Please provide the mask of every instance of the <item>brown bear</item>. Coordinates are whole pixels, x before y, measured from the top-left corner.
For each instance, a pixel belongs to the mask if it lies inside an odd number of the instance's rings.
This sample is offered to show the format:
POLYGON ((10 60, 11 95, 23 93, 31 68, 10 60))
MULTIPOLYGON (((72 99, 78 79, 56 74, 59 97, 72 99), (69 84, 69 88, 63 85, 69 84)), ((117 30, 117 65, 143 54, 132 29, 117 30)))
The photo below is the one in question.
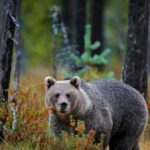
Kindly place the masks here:
POLYGON ((68 80, 57 81, 53 78, 49 76, 45 78, 46 90, 45 101, 46 105, 51 106, 52 112, 49 116, 49 124, 50 134, 53 135, 53 134, 60 135, 62 130, 70 131, 70 115, 77 119, 85 121, 86 130, 96 130, 95 140, 97 141, 102 133, 104 136, 103 148, 105 149, 109 144, 110 150, 139 150, 139 141, 142 134, 146 125, 148 118, 148 113, 146 104, 144 99, 142 95, 138 91, 126 84, 118 81, 103 80, 93 81, 88 83, 83 81, 77 76, 74 77, 68 80))

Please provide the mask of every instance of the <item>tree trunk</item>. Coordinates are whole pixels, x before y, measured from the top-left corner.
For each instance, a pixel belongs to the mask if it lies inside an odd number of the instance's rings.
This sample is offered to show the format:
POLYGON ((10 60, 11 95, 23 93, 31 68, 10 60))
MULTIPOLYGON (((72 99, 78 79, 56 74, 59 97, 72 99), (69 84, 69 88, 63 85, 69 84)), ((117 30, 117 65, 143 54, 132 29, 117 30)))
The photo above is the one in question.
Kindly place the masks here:
MULTIPOLYGON (((1 19, 0 30, 1 35, 0 38, 0 101, 7 101, 8 99, 8 93, 7 89, 9 88, 10 74, 11 72, 12 56, 14 40, 14 36, 16 21, 16 0, 3 0, 1 1, 3 6, 1 7, 2 9, 2 14, 0 15, 1 19)), ((4 136, 3 135, 3 133, 2 128, 0 128, 0 140, 1 142, 4 136)), ((2 126, 5 122, 5 119, 1 120, 2 126)))
POLYGON ((84 0, 75 0, 77 1, 71 0, 64 0, 65 6, 65 23, 67 27, 69 30, 69 38, 71 43, 75 43, 77 45, 77 49, 80 55, 84 52, 84 43, 85 27, 85 17, 86 1, 84 0))
POLYGON ((148 0, 130 0, 129 3, 129 21, 128 34, 127 45, 127 49, 124 67, 123 74, 123 81, 136 89, 142 94, 143 94, 146 99, 147 99, 147 84, 148 79, 147 74, 147 57, 148 51, 147 47, 148 43, 148 0))
POLYGON ((148 1, 148 14, 149 12, 148 21, 148 59, 149 57, 148 62, 148 70, 150 74, 150 1, 148 1))
POLYGON ((64 0, 63 2, 64 4, 64 8, 65 6, 64 11, 64 19, 65 25, 67 28, 69 40, 71 43, 75 43, 75 22, 76 18, 75 20, 76 16, 75 17, 76 13, 75 15, 76 9, 76 1, 72 0, 64 0))
POLYGON ((92 55, 96 54, 100 54, 102 52, 103 48, 104 37, 103 36, 103 16, 104 4, 104 0, 93 0, 92 3, 92 27, 91 40, 93 44, 96 41, 100 41, 101 45, 100 47, 92 51, 92 55))
POLYGON ((78 49, 80 56, 84 51, 84 43, 85 27, 85 11, 86 1, 84 0, 77 0, 76 15, 76 19, 75 17, 76 21, 76 39, 77 51, 78 49))
POLYGON ((21 32, 21 0, 17 0, 17 4, 16 15, 16 20, 18 24, 17 28, 16 26, 15 39, 17 43, 15 44, 14 53, 14 94, 16 95, 18 91, 19 85, 20 70, 21 54, 21 48, 22 50, 21 41, 21 34, 20 36, 21 32))

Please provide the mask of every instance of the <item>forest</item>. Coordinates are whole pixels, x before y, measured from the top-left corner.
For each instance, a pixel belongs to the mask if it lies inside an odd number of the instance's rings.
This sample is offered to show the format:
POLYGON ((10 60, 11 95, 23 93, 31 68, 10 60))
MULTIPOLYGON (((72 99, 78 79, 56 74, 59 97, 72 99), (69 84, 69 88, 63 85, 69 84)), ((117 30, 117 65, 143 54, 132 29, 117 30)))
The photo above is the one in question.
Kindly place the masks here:
MULTIPOLYGON (((79 150, 104 150, 103 146, 105 135, 102 134, 98 143, 94 143, 93 140, 96 134, 96 130, 91 130, 87 133, 85 132, 86 128, 83 121, 80 120, 77 127, 74 118, 70 118, 70 127, 75 133, 62 132, 61 139, 57 137, 50 137, 48 129, 48 116, 53 110, 49 107, 45 106, 45 94, 46 90, 44 80, 45 76, 51 76, 57 80, 71 79, 74 76, 78 76, 83 80, 88 82, 94 80, 110 80, 123 82, 136 89, 144 98, 149 116, 150 114, 150 60, 150 0, 125 0, 123 1, 117 0, 47 0, 0 0, 0 150, 79 150)), ((150 122, 148 117, 147 125, 140 140, 140 150, 150 150, 150 122)), ((139 150, 138 148, 133 148, 129 149, 126 147, 123 149, 115 148, 118 150, 139 150)), ((107 146, 107 150, 113 150, 107 146)))

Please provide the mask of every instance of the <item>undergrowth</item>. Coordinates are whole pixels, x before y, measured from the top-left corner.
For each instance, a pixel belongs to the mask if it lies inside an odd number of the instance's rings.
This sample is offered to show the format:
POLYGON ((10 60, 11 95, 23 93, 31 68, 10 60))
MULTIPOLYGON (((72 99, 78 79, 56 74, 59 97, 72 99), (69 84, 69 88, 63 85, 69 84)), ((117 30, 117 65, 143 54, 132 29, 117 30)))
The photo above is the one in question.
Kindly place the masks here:
MULTIPOLYGON (((36 74, 30 74, 23 77, 22 77, 20 85, 21 85, 16 98, 17 100, 18 109, 17 116, 17 122, 16 131, 14 132, 11 131, 12 115, 11 113, 8 114, 7 121, 5 127, 6 127, 5 132, 5 138, 4 142, 0 145, 0 149, 3 150, 43 150, 41 149, 48 150, 101 150, 101 144, 95 145, 93 143, 94 131, 89 132, 88 134, 84 134, 83 131, 84 130, 83 123, 81 122, 76 130, 77 130, 78 135, 70 134, 64 132, 60 141, 57 137, 49 138, 48 131, 48 114, 50 111, 50 109, 45 107, 44 100, 45 89, 44 82, 44 75, 40 75, 36 74)), ((149 149, 150 141, 149 142, 150 136, 150 123, 149 123, 141 142, 141 146, 142 150, 147 150, 149 149)), ((14 95, 13 94, 11 90, 9 91, 10 95, 14 95)))

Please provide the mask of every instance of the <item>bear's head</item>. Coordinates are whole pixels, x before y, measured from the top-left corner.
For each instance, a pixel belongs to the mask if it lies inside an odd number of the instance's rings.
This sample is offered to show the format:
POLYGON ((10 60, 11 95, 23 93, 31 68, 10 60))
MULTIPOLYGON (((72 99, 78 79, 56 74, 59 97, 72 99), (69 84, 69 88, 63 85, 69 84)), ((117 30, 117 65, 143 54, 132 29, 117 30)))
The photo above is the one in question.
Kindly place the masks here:
POLYGON ((81 88, 81 81, 80 77, 76 76, 75 76, 69 80, 57 81, 52 77, 49 76, 45 78, 46 90, 45 102, 47 106, 50 106, 57 114, 61 116, 65 116, 72 113, 72 112, 77 111, 82 113, 86 108, 84 107, 89 107, 86 105, 89 105, 89 100, 87 96, 83 90, 81 88))

